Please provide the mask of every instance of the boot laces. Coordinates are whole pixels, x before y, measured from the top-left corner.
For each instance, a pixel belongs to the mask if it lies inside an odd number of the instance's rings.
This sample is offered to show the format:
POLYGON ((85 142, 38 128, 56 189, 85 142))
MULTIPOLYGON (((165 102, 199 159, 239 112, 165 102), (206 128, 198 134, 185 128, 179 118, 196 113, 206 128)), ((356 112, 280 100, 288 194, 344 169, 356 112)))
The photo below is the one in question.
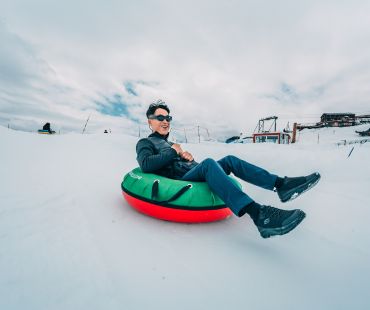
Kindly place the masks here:
POLYGON ((270 223, 274 223, 279 222, 286 216, 289 211, 284 210, 269 206, 265 206, 265 211, 264 209, 263 215, 264 215, 262 220, 265 226, 266 225, 270 223))
POLYGON ((270 217, 274 219, 277 218, 281 218, 282 215, 285 210, 277 209, 279 208, 270 207, 271 212, 269 216, 270 217))

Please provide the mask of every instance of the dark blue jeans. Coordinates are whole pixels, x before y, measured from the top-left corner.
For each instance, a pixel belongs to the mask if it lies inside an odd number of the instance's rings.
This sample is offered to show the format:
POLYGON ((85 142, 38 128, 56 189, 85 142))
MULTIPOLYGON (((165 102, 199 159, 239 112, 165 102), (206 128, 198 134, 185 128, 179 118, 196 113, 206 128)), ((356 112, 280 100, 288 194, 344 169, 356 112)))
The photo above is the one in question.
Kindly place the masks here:
POLYGON ((232 211, 234 214, 238 215, 241 209, 254 201, 250 197, 241 190, 237 185, 232 182, 228 176, 232 172, 237 177, 245 181, 255 185, 273 191, 277 176, 272 174, 267 171, 259 167, 253 165, 232 155, 229 155, 218 161, 210 158, 204 160, 195 167, 189 171, 183 176, 182 180, 193 181, 206 181, 213 192, 219 196, 232 211))

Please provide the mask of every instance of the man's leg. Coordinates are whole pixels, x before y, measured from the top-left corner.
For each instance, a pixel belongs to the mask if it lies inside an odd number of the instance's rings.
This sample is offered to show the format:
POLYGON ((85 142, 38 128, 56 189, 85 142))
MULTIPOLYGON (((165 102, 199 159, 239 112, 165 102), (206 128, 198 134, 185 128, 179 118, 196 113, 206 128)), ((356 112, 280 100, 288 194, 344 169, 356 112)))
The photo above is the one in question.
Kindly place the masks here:
POLYGON ((206 181, 212 191, 222 199, 228 207, 232 210, 235 215, 239 216, 239 212, 247 205, 251 204, 254 201, 238 187, 227 175, 221 166, 214 160, 209 158, 210 159, 206 159, 183 176, 182 180, 195 181, 206 181))
POLYGON ((233 155, 230 155, 225 157, 218 161, 218 162, 225 172, 227 174, 233 173, 237 177, 247 182, 255 185, 269 190, 273 190, 278 176, 270 173, 267 171, 257 166, 251 164, 233 155))
POLYGON ((303 193, 309 190, 317 184, 320 179, 320 174, 317 172, 307 176, 297 177, 289 177, 281 178, 259 167, 253 165, 232 155, 229 155, 218 161, 227 175, 231 173, 245 181, 255 185, 272 191, 275 188, 281 201, 284 202, 294 199, 303 193))
MULTIPOLYGON (((305 216, 304 212, 298 209, 288 211, 279 209, 269 206, 262 206, 255 202, 235 185, 226 174, 228 170, 225 172, 220 163, 212 159, 206 159, 183 176, 182 180, 195 181, 206 181, 213 192, 218 195, 233 212, 238 216, 248 213, 254 222, 263 238, 268 238, 277 235, 283 235, 289 232, 299 225, 305 216)), ((246 171, 253 170, 257 176, 257 179, 262 179, 263 175, 270 179, 269 181, 263 180, 256 181, 257 185, 270 189, 273 188, 273 180, 277 178, 262 169, 251 165, 243 167, 246 171)))

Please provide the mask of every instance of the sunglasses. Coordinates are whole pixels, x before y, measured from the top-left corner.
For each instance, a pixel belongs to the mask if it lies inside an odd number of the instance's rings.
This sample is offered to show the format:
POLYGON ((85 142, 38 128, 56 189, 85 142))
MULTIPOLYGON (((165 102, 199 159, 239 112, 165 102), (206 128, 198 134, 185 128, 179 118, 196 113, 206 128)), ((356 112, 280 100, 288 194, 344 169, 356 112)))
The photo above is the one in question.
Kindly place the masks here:
POLYGON ((168 115, 164 116, 165 115, 151 115, 150 114, 149 119, 155 119, 162 122, 162 121, 166 120, 167 122, 171 122, 172 120, 172 116, 168 115))

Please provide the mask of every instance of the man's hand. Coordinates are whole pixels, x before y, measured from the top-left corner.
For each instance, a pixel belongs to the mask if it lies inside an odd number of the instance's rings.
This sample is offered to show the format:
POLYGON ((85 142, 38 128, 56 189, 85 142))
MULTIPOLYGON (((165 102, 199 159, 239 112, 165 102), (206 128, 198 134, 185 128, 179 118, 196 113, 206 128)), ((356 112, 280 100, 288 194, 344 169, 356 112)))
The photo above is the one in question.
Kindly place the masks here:
POLYGON ((179 156, 189 161, 193 161, 194 160, 193 155, 186 151, 183 151, 180 144, 174 143, 171 147, 176 151, 179 156))
POLYGON ((181 156, 181 153, 183 153, 183 151, 180 144, 175 143, 171 146, 177 153, 177 154, 181 156))
POLYGON ((180 154, 179 155, 183 158, 189 161, 193 161, 194 159, 191 153, 190 153, 186 151, 184 152, 183 152, 180 154))

